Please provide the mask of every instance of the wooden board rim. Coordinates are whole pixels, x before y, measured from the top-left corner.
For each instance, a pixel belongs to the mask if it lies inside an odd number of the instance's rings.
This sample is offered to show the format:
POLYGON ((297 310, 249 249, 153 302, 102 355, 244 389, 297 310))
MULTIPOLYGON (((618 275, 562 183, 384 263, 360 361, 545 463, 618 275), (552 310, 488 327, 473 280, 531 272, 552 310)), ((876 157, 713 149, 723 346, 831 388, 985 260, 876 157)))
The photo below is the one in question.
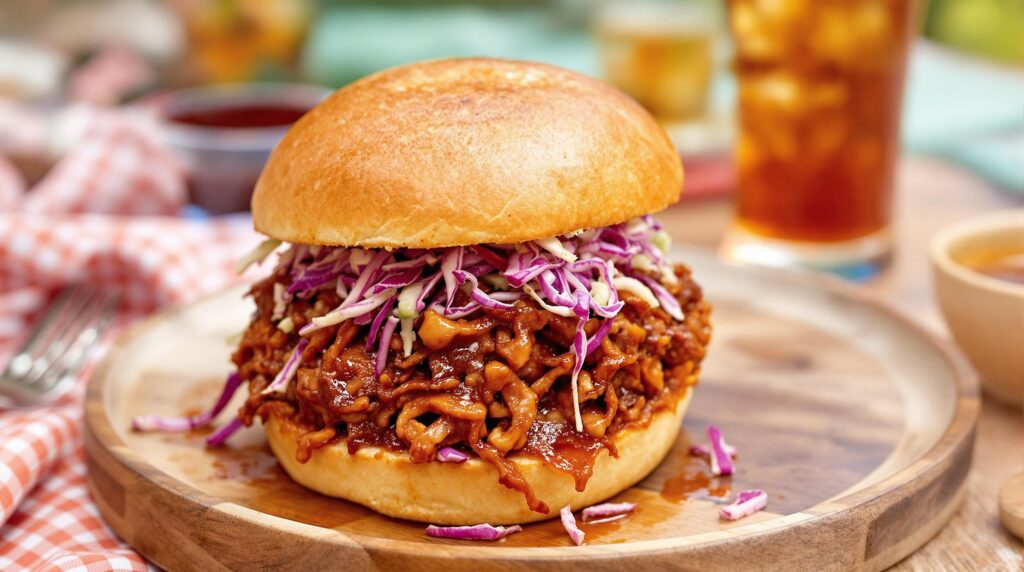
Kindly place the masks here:
MULTIPOLYGON (((774 275, 776 279, 797 281, 826 290, 865 305, 874 306, 921 337, 941 355, 955 377, 956 391, 953 419, 942 437, 915 463, 860 490, 821 503, 801 512, 733 528, 726 532, 711 532, 683 538, 673 538, 594 546, 587 550, 568 545, 564 547, 515 547, 439 544, 435 545, 339 532, 267 514, 217 498, 174 478, 137 456, 119 437, 107 418, 102 396, 108 369, 117 351, 167 316, 183 310, 181 306, 167 308, 134 326, 119 339, 91 373, 85 404, 86 449, 89 456, 108 455, 133 474, 137 482, 148 482, 185 500, 201 515, 213 510, 232 520, 263 527, 269 525, 299 538, 310 539, 368 552, 420 559, 457 557, 465 561, 537 563, 552 560, 560 563, 591 562, 597 559, 709 550, 740 538, 752 542, 768 539, 787 530, 795 530, 819 524, 840 528, 864 508, 881 514, 895 506, 906 494, 933 486, 951 469, 962 473, 948 498, 956 497, 934 511, 946 513, 933 530, 915 536, 914 549, 932 536, 951 514, 962 494, 972 455, 975 430, 980 409, 980 395, 977 376, 956 347, 919 325, 885 300, 838 279, 813 274, 797 275, 772 269, 745 267, 743 271, 774 275)), ((90 457, 89 481, 95 497, 94 472, 100 470, 90 457)), ((874 563, 889 565, 903 557, 906 553, 898 553, 874 563)), ((109 508, 99 503, 104 517, 109 508)))

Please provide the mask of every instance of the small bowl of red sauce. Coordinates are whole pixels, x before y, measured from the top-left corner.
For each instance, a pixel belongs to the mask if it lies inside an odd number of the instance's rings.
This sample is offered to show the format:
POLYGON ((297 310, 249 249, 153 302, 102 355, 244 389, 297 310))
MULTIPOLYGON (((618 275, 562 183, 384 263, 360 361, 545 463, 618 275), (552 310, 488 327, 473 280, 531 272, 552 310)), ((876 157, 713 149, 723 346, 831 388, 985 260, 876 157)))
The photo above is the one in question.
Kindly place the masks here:
POLYGON ((271 151, 292 124, 332 92, 328 89, 314 85, 296 84, 255 83, 195 87, 165 92, 150 98, 145 103, 159 115, 163 139, 179 155, 187 169, 190 201, 213 215, 247 210, 254 185, 271 151))
POLYGON ((1012 209, 972 218, 944 229, 932 239, 931 256, 937 299, 950 332, 978 371, 984 389, 988 395, 1017 406, 1024 404, 1024 209, 1012 209))

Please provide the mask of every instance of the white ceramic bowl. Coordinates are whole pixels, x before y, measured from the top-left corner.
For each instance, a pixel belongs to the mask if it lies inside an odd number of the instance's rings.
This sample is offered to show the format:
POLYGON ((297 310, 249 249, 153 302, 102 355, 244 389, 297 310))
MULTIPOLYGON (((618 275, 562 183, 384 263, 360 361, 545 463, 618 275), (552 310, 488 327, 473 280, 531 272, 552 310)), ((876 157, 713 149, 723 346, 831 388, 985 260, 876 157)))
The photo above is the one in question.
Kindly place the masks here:
POLYGON ((987 253, 1024 251, 1024 208, 996 212, 970 219, 946 228, 933 238, 930 250, 937 300, 954 339, 965 352, 979 373, 986 393, 1004 402, 1019 405, 1024 403, 1024 285, 983 275, 965 266, 962 262, 987 253))

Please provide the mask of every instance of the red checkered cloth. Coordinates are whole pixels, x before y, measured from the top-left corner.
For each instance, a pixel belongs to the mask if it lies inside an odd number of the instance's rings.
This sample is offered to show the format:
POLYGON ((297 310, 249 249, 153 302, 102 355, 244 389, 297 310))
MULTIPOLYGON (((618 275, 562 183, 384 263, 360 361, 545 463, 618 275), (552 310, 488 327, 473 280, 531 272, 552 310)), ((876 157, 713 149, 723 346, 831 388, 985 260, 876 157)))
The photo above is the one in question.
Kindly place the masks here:
MULTIPOLYGON (((186 301, 239 280, 233 270, 235 260, 260 241, 247 217, 196 222, 168 216, 119 216, 125 213, 177 213, 185 197, 180 171, 159 146, 138 131, 91 127, 94 136, 85 140, 105 151, 75 148, 37 187, 25 194, 8 186, 7 213, 0 212, 0 368, 60 287, 72 281, 93 283, 122 293, 118 319, 101 346, 108 344, 122 328, 160 306, 186 301), (84 212, 115 212, 119 215, 71 214, 84 212)), ((29 410, 0 410, 0 570, 145 570, 152 566, 115 536, 102 520, 87 491, 81 434, 83 386, 81 382, 53 406, 29 410)), ((0 156, 0 202, 6 194, 3 181, 14 179, 0 156)), ((100 346, 90 359, 91 364, 106 348, 100 346)))
POLYGON ((49 173, 26 195, 23 182, 7 160, 0 157, 0 211, 18 211, 43 215, 82 213, 102 213, 122 215, 175 215, 186 202, 186 189, 182 163, 160 141, 153 117, 143 109, 117 111, 80 105, 69 108, 52 117, 45 117, 0 100, 0 131, 25 131, 50 133, 48 140, 37 136, 22 140, 7 141, 0 136, 0 149, 28 154, 45 155, 67 149, 49 173))

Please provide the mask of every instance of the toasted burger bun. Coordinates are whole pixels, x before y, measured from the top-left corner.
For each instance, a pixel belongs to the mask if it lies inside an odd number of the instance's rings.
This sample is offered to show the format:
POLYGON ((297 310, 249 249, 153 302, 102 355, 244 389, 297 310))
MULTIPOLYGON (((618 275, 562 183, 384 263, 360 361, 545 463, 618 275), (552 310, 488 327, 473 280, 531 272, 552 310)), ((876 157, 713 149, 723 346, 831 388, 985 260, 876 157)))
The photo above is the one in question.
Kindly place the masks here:
POLYGON ((498 524, 526 523, 557 516, 558 510, 569 504, 575 510, 592 505, 617 494, 641 480, 661 462, 676 440, 691 394, 690 389, 674 410, 664 410, 654 415, 648 427, 621 431, 612 437, 620 455, 614 459, 603 449, 595 462, 593 475, 582 492, 576 492, 573 478, 537 459, 511 456, 539 498, 548 504, 552 512, 546 515, 529 510, 522 494, 500 485, 496 468, 475 456, 464 463, 413 463, 406 452, 398 453, 374 447, 364 447, 351 456, 344 441, 316 449, 308 463, 296 461, 296 437, 294 427, 271 416, 265 426, 271 448, 293 480, 320 493, 356 502, 388 516, 445 525, 498 524))
POLYGON ((682 189, 683 174, 679 156, 663 129, 637 103, 604 83, 570 71, 542 64, 492 59, 457 59, 431 61, 387 70, 359 80, 333 94, 298 121, 274 150, 255 188, 251 206, 257 231, 283 241, 311 244, 377 247, 439 247, 485 243, 508 243, 545 238, 581 229, 610 225, 662 209, 676 201, 682 189))

